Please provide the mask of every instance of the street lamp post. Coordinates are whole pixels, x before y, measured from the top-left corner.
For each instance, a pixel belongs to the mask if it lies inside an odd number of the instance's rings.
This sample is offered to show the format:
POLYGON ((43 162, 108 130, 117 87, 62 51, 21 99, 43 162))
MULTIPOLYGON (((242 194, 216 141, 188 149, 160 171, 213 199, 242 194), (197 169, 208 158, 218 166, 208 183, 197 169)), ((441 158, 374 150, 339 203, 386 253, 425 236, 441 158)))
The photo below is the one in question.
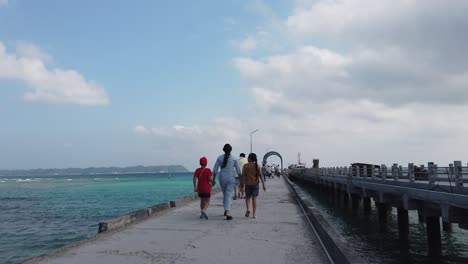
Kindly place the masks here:
POLYGON ((258 131, 260 130, 258 129, 255 130, 250 133, 250 153, 252 153, 252 134, 253 134, 258 131))

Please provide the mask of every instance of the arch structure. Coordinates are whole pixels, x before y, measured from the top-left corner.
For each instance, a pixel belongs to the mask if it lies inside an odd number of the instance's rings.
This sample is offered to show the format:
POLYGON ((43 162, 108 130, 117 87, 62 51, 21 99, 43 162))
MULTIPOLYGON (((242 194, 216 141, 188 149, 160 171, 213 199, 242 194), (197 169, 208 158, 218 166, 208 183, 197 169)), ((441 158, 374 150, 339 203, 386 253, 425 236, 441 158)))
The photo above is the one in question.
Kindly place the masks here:
POLYGON ((279 152, 274 151, 270 151, 266 153, 263 158, 262 164, 266 164, 267 160, 269 157, 274 155, 275 156, 279 157, 281 162, 281 171, 283 171, 283 161, 282 157, 279 152))

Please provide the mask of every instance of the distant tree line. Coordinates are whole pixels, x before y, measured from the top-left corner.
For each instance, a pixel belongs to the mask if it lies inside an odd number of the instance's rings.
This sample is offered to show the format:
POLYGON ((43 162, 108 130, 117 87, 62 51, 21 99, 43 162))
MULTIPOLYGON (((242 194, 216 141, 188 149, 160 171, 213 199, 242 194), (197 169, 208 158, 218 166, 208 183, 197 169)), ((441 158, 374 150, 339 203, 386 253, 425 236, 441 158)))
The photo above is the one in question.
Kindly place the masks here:
POLYGON ((109 174, 140 173, 168 173, 189 172, 186 168, 180 165, 169 165, 165 166, 141 166, 119 167, 96 167, 82 168, 48 169, 40 169, 18 170, 0 170, 0 176, 43 176, 66 175, 78 175, 101 174, 109 174))

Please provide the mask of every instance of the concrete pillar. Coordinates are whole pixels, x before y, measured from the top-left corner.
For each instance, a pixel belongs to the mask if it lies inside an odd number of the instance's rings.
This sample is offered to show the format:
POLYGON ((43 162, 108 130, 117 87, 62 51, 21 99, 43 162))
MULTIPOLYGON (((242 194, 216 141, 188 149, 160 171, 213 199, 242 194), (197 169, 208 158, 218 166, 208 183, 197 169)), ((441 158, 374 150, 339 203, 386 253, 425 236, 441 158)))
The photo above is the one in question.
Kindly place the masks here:
POLYGON ((382 223, 386 223, 388 219, 388 215, 389 209, 390 208, 387 204, 381 203, 376 203, 377 208, 378 210, 379 222, 382 223))
POLYGON ((418 222, 420 223, 424 223, 425 221, 425 216, 421 213, 418 211, 418 222))
POLYGON ((395 162, 392 166, 391 173, 392 171, 392 176, 395 181, 398 181, 398 164, 396 163, 395 162))
POLYGON ((452 231, 452 224, 447 222, 442 221, 444 222, 442 222, 443 231, 450 232, 452 231))
POLYGON ((428 251, 430 256, 440 256, 441 254, 441 234, 439 216, 430 216, 426 217, 426 226, 428 245, 428 251))
POLYGON ((346 190, 345 192, 344 190, 343 195, 344 193, 343 198, 343 204, 345 208, 348 207, 349 195, 346 190))
POLYGON ((342 189, 342 188, 341 184, 340 187, 337 191, 337 199, 336 203, 338 207, 342 207, 343 206, 342 204, 344 193, 342 189))
POLYGON ((463 180, 462 165, 461 161, 454 161, 454 173, 456 181, 456 186, 457 190, 459 193, 463 191, 463 180))
POLYGON ((409 181, 412 183, 416 182, 415 181, 415 174, 414 165, 413 163, 409 163, 408 166, 408 173, 409 181))
POLYGON ((408 210, 406 210, 403 208, 398 208, 397 210, 398 222, 399 238, 404 241, 408 241, 409 231, 409 223, 408 210))
POLYGON ((357 211, 356 209, 360 207, 359 206, 360 196, 356 194, 352 194, 351 196, 352 202, 352 209, 353 209, 357 211))
POLYGON ((430 186, 434 186, 436 182, 437 174, 437 165, 432 162, 428 162, 428 176, 429 184, 430 186))
POLYGON ((369 197, 364 197, 363 200, 363 204, 364 212, 367 213, 371 212, 371 198, 369 197))
POLYGON ((382 174, 381 178, 382 180, 386 180, 388 171, 386 165, 384 164, 381 165, 382 174))

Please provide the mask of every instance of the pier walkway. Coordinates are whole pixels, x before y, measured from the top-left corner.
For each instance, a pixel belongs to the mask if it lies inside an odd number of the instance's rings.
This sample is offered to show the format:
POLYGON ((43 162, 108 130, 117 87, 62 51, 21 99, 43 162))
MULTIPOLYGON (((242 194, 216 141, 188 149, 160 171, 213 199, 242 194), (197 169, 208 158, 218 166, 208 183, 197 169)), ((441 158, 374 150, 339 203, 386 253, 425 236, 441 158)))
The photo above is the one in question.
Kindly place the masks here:
POLYGON ((234 220, 230 221, 224 220, 221 193, 214 195, 208 212, 209 220, 199 219, 199 200, 184 206, 169 210, 163 214, 129 226, 119 231, 100 234, 97 238, 70 248, 41 257, 32 259, 26 263, 66 263, 70 264, 83 263, 189 263, 193 264, 222 263, 250 264, 273 263, 329 263, 327 258, 317 239, 308 225, 304 216, 282 178, 275 178, 266 180, 267 192, 261 191, 258 201, 257 219, 245 218, 245 199, 233 200, 232 213, 234 220))

